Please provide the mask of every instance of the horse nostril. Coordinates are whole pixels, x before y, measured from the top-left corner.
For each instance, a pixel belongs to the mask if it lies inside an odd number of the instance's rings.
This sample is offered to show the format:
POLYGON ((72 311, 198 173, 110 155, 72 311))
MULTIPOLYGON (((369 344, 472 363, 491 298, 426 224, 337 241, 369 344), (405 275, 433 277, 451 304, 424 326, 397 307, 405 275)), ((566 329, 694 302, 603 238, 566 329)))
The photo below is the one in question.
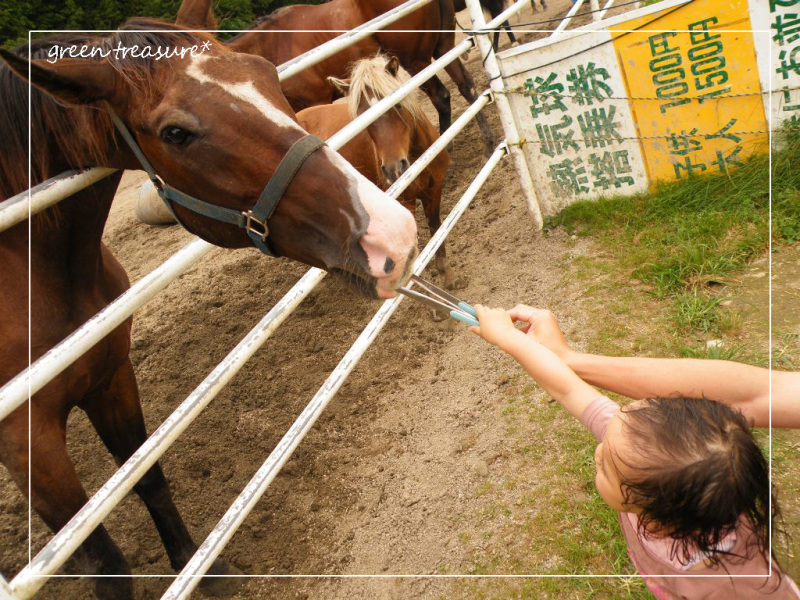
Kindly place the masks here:
POLYGON ((396 266, 395 262, 392 258, 388 257, 387 258, 384 267, 384 272, 388 275, 392 273, 396 266))
POLYGON ((404 158, 399 162, 401 163, 400 174, 402 174, 406 172, 410 165, 409 166, 409 161, 405 158, 404 158))

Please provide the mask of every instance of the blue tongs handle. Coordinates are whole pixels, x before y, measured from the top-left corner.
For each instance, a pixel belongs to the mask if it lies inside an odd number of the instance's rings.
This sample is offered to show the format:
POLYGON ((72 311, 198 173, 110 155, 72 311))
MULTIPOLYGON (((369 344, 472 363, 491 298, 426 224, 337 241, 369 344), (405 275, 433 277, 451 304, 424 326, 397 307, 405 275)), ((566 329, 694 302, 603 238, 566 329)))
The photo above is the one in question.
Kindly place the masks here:
POLYGON ((463 301, 458 301, 458 307, 462 310, 472 316, 472 318, 466 316, 462 313, 455 311, 450 311, 450 316, 455 319, 470 325, 479 326, 479 322, 477 319, 477 314, 474 308, 469 304, 463 301))
POLYGON ((450 316, 455 319, 464 323, 475 326, 479 326, 475 309, 469 304, 462 301, 450 293, 415 275, 411 277, 411 281, 419 285, 427 294, 405 288, 398 289, 398 292, 422 302, 438 310, 444 309, 448 311, 450 316))
POLYGON ((477 314, 474 308, 469 304, 461 300, 458 304, 459 308, 470 314, 474 317, 477 318, 477 314))
MULTIPOLYGON (((453 310, 448 314, 453 318, 469 325, 476 326, 480 325, 479 321, 475 318, 470 317, 458 311, 453 310)), ((468 310, 464 307, 460 305, 464 304, 471 309, 467 312, 469 312, 475 316, 477 316, 471 306, 463 302, 458 305, 465 310, 468 310)))

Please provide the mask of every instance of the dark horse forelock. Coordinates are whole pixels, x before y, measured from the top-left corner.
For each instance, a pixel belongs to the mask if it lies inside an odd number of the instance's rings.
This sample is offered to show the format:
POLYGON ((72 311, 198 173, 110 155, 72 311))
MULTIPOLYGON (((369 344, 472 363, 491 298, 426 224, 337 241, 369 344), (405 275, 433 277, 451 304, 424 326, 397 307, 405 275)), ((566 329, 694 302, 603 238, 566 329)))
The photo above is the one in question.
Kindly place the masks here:
MULTIPOLYGON (((111 123, 107 112, 91 106, 66 108, 51 96, 31 87, 2 63, 0 70, 0 138, 3 142, 3 151, 0 155, 0 195, 3 200, 28 188, 28 136, 31 135, 31 181, 34 185, 63 171, 68 164, 97 164, 113 142, 108 136, 111 123), (28 89, 32 90, 30 121, 28 114, 28 89), (54 162, 52 156, 63 156, 64 164, 54 162)), ((204 34, 180 31, 176 25, 152 19, 136 18, 127 21, 119 31, 105 37, 95 36, 89 33, 66 33, 33 40, 29 47, 26 43, 14 51, 17 55, 32 59, 49 59, 52 47, 86 46, 98 47, 105 52, 118 47, 146 46, 168 48, 199 46, 205 42, 217 43, 204 34)), ((113 53, 109 62, 138 93, 151 100, 153 91, 151 68, 154 58, 145 58, 113 53)), ((93 59, 103 60, 98 53, 93 59)))
MULTIPOLYGON (((100 156, 105 139, 99 139, 94 121, 98 118, 108 119, 104 113, 79 109, 81 114, 77 115, 77 111, 68 111, 50 96, 39 91, 13 73, 5 63, 0 63, 0 113, 3 117, 0 121, 0 137, 3 141, 3 151, 0 155, 0 197, 7 198, 28 188, 28 162, 29 132, 31 136, 31 181, 35 184, 56 174, 63 166, 52 164, 50 147, 55 144, 68 161, 78 156, 100 156), (28 110, 29 89, 32 91, 30 102, 30 120, 28 110)), ((86 34, 63 34, 33 41, 30 46, 25 44, 16 49, 15 53, 22 57, 37 59, 47 58, 50 48, 55 45, 91 44, 96 41, 86 34)))

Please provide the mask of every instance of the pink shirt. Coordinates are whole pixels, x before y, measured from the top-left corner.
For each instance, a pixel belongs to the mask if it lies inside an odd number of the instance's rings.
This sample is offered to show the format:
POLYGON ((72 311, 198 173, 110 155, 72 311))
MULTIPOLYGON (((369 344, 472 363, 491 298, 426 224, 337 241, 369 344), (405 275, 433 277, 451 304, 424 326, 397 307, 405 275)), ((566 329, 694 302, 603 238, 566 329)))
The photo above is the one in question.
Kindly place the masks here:
MULTIPOLYGON (((671 556, 672 538, 642 539, 637 532, 637 515, 630 513, 620 513, 620 523, 632 561, 650 589, 659 600, 800 600, 800 592, 792 580, 784 573, 779 577, 777 565, 773 563, 773 573, 771 577, 766 576, 769 570, 768 557, 758 554, 746 561, 734 558, 723 557, 721 564, 715 567, 706 567, 703 555, 699 554, 686 565, 671 556), (728 575, 762 575, 764 577, 728 577, 728 575), (704 577, 700 575, 722 575, 725 577, 704 577)), ((610 421, 619 410, 619 406, 606 397, 599 397, 586 408, 580 420, 601 442, 610 421)), ((753 532, 742 519, 736 530, 722 541, 723 549, 738 555, 749 555, 746 549, 752 545, 753 532)))

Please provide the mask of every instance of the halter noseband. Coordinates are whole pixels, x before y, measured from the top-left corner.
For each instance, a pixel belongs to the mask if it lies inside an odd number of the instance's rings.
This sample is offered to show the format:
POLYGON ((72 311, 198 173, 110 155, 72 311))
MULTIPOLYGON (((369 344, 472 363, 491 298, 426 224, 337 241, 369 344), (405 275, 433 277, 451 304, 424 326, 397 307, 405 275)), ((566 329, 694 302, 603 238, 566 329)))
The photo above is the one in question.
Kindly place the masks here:
POLYGON ((176 213, 172 204, 174 202, 196 213, 216 220, 235 225, 246 230, 254 245, 262 252, 273 257, 281 256, 268 243, 269 230, 268 222, 288 187, 304 162, 310 155, 325 145, 324 141, 315 136, 308 134, 294 143, 283 158, 273 176, 268 182, 252 209, 245 211, 239 211, 215 205, 190 196, 170 186, 159 177, 152 166, 146 158, 127 127, 115 112, 109 106, 109 112, 116 127, 131 149, 148 175, 160 196, 178 223, 186 229, 191 231, 181 220, 176 213))

